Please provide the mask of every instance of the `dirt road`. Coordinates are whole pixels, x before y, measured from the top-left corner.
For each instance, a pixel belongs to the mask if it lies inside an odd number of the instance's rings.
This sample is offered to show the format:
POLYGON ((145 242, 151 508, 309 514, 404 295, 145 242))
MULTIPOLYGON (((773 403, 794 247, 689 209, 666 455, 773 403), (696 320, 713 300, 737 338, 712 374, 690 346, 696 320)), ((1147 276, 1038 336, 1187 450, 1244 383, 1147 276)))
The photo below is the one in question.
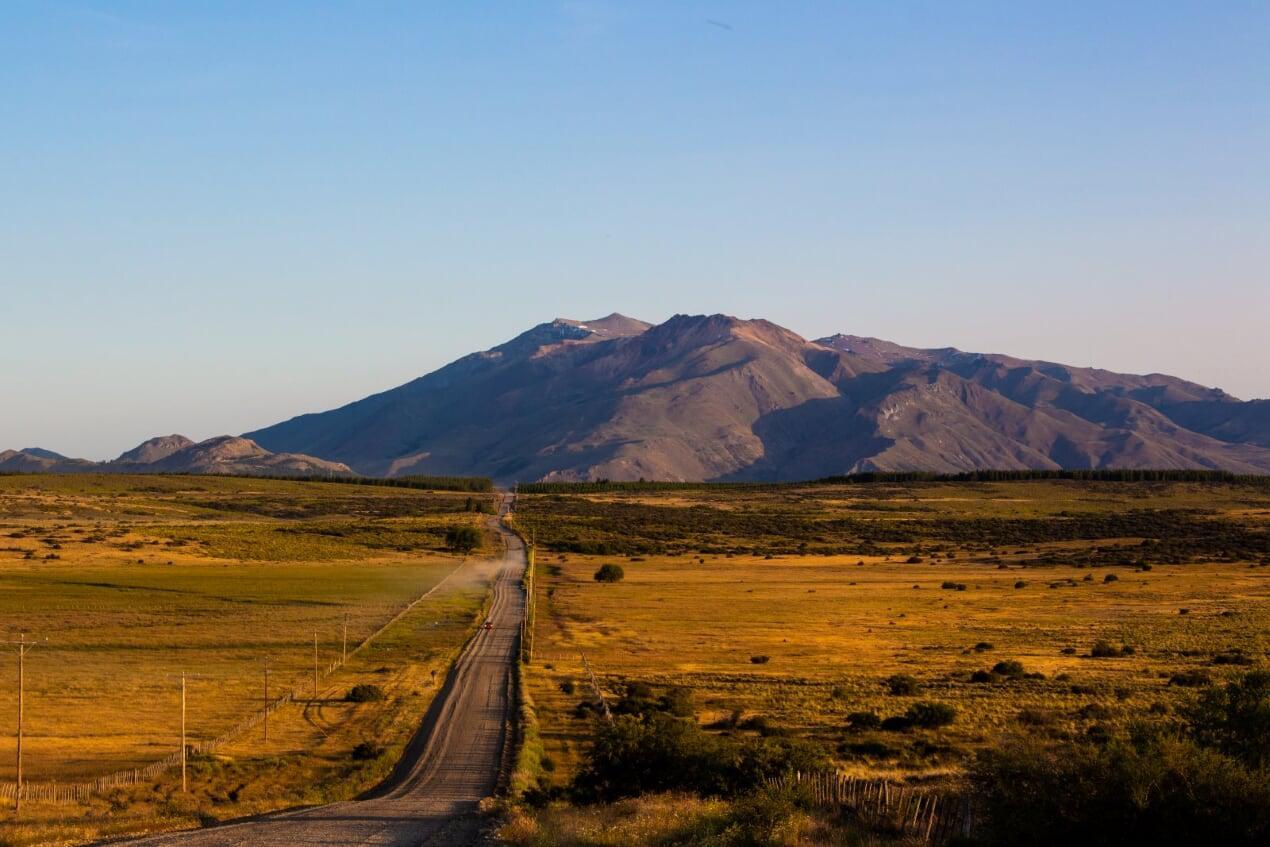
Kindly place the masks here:
POLYGON ((517 537, 498 527, 508 547, 495 581, 490 618, 494 628, 479 631, 463 652, 392 775, 379 787, 358 800, 271 815, 207 829, 154 836, 125 842, 131 845, 179 845, 183 847, 227 847, 231 845, 278 847, 297 845, 403 847, 419 845, 468 845, 480 838, 481 822, 476 815, 477 802, 493 793, 508 747, 512 705, 513 667, 525 602, 521 578, 525 564, 525 550, 517 537))

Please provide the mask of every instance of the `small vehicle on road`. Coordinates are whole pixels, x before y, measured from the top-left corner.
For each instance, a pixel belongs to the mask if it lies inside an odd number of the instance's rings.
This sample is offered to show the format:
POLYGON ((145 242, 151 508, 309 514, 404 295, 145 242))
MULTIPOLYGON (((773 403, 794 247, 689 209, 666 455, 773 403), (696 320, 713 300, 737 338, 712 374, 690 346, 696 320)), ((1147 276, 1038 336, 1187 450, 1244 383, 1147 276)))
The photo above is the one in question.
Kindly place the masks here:
POLYGON ((486 620, 483 625, 484 630, 492 630, 493 626, 492 621, 486 620))

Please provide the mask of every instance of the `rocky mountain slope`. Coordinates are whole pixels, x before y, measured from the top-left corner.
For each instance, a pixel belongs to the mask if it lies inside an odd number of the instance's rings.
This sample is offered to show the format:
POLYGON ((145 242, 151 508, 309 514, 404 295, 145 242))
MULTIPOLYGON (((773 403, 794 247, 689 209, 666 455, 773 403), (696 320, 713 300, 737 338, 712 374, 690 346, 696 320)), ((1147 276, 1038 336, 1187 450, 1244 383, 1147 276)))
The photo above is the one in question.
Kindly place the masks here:
POLYGON ((186 473, 251 475, 256 474, 297 476, 318 475, 349 475, 353 472, 345 465, 299 454, 270 452, 249 439, 231 436, 221 436, 197 443, 179 434, 151 439, 110 462, 94 462, 82 459, 72 459, 38 448, 0 451, 0 472, 49 473, 95 472, 102 473, 186 473))
POLYGON ((876 339, 842 335, 811 341, 769 322, 722 316, 677 316, 657 326, 615 314, 595 322, 555 319, 490 350, 472 354, 412 382, 328 412, 301 416, 245 435, 264 448, 327 457, 367 474, 484 474, 500 479, 795 479, 866 470, 925 470, 947 472, 986 468, 1213 468, 1245 473, 1270 473, 1270 401, 1242 402, 1219 391, 1165 375, 1138 376, 954 350, 910 348, 876 339))

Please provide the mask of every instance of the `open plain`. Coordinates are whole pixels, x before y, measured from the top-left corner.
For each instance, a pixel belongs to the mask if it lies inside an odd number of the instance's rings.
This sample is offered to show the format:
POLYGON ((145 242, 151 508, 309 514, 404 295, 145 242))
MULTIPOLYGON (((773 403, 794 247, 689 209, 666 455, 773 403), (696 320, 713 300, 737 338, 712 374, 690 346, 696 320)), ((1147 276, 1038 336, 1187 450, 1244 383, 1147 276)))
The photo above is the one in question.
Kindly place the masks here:
MULTIPOLYGON (((198 825, 273 809, 348 797, 372 786, 390 772, 482 611, 494 572, 446 546, 447 529, 471 525, 483 534, 495 501, 490 493, 241 478, 95 475, 0 477, 0 612, 5 639, 35 639, 25 661, 24 780, 31 788, 74 787, 114 773, 124 783, 74 803, 27 801, 17 821, 8 813, 0 824, 0 843, 79 843, 97 836, 198 825), (187 674, 188 794, 181 794, 179 765, 132 781, 131 774, 180 751, 182 673, 187 674), (265 741, 266 665, 269 703, 294 693, 270 713, 265 741)), ((17 706, 16 652, 5 652, 0 712, 11 727, 17 706)), ((0 735, 0 784, 15 780, 14 733, 0 735)), ((482 546, 499 549, 494 535, 487 535, 482 546)))
MULTIPOLYGON (((827 753, 826 768, 863 778, 887 777, 900 784, 959 790, 977 754, 1023 738, 1057 743, 1125 733, 1143 722, 1168 723, 1194 701, 1197 691, 1265 666, 1270 652, 1270 491, 1263 484, 1022 480, 994 482, 911 482, 794 486, 587 486, 530 486, 520 499, 519 523, 538 539, 534 657, 527 679, 541 729, 541 797, 571 797, 595 728, 598 698, 583 662, 584 656, 610 706, 621 712, 639 701, 669 703, 711 732, 731 737, 802 739, 827 753), (946 724, 927 727, 906 722, 916 704, 951 707, 946 724), (603 564, 617 565, 625 575, 615 583, 593 578, 603 564)), ((549 803, 532 824, 522 820, 505 833, 516 844, 675 842, 675 832, 692 831, 692 817, 720 817, 718 804, 652 798, 615 805, 608 814, 549 803), (677 809, 674 826, 665 821, 666 808, 677 809)))

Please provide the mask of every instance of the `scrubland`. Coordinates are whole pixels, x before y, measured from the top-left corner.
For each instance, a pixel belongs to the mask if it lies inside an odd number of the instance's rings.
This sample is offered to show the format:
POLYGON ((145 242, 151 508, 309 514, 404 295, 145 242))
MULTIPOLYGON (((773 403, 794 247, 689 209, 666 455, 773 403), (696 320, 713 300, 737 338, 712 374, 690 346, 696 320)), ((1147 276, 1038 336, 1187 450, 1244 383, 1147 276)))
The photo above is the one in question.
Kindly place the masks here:
MULTIPOLYGON (((1266 667, 1270 641, 1270 489, 1255 484, 1025 482, 780 486, 521 496, 516 521, 537 539, 537 625, 527 685, 538 715, 545 767, 531 801, 545 808, 504 833, 512 843, 536 843, 572 820, 579 832, 606 811, 625 821, 637 799, 612 806, 578 805, 575 775, 588 764, 599 701, 582 664, 585 655, 608 702, 620 712, 639 700, 685 715, 709 733, 731 738, 804 740, 823 753, 822 767, 836 772, 960 793, 980 757, 1022 741, 1056 745, 1126 736, 1141 725, 1174 725, 1202 692, 1266 667), (606 563, 622 567, 624 579, 607 584, 592 577, 606 563), (952 720, 921 720, 933 706, 952 720)), ((778 843, 833 843, 849 835, 804 830, 778 843)), ((561 843, 639 844, 610 834, 608 840, 562 839, 561 843)), ((671 834, 646 843, 684 843, 671 834)))
MULTIPOLYGON (((180 673, 186 673, 190 793, 180 794, 179 768, 72 803, 25 802, 21 819, 0 821, 0 843, 74 843, 114 833, 194 825, 286 806, 351 796, 386 775, 478 616, 487 591, 483 581, 455 577, 463 558, 444 549, 446 530, 457 525, 484 526, 492 495, 232 477, 0 476, 0 626, 9 640, 24 633, 39 645, 26 656, 24 774, 27 784, 72 784, 147 765, 180 749, 180 673), (216 739, 262 709, 267 659, 271 700, 294 690, 296 701, 270 714, 267 744, 262 723, 227 739, 211 754, 195 754, 196 745, 216 739), (445 583, 361 649, 356 649, 413 601, 445 583), (375 695, 362 703, 345 699, 359 683, 375 695), (319 684, 314 697, 315 635, 319 684), (349 663, 333 669, 348 646, 349 663)), ((16 654, 9 652, 0 681, 0 716, 16 714, 16 654)), ((14 735, 0 735, 0 781, 14 780, 14 735)))

